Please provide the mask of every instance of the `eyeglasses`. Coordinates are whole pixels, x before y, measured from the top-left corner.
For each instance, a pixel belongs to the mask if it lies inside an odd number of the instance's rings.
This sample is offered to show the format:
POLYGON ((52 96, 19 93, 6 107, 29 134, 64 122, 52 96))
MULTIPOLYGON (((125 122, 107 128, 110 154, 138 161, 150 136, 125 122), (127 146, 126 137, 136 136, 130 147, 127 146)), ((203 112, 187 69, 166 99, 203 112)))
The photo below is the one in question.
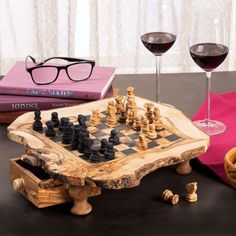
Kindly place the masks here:
POLYGON ((52 57, 36 64, 36 60, 32 56, 28 55, 25 60, 25 67, 27 72, 30 73, 32 79, 35 84, 42 85, 50 84, 56 81, 61 70, 64 69, 69 79, 75 82, 78 82, 86 80, 91 76, 93 69, 95 65, 95 61, 91 60, 81 59, 76 58, 58 57, 52 57), (64 65, 44 64, 47 62, 54 59, 64 60, 68 62, 70 63, 66 65, 64 65), (31 67, 28 66, 29 62, 34 63, 35 65, 31 67))

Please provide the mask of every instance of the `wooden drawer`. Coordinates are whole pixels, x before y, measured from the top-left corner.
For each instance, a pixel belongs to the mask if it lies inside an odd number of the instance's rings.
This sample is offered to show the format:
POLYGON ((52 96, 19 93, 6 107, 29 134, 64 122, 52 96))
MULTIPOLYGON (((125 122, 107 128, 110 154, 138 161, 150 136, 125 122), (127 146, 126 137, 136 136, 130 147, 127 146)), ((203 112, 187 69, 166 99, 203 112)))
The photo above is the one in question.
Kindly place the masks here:
POLYGON ((42 208, 63 203, 72 200, 69 194, 67 189, 57 180, 52 179, 49 175, 40 168, 32 166, 21 159, 25 157, 25 155, 21 157, 15 158, 10 160, 10 170, 11 182, 13 187, 15 191, 19 192, 23 195, 37 207, 42 208))

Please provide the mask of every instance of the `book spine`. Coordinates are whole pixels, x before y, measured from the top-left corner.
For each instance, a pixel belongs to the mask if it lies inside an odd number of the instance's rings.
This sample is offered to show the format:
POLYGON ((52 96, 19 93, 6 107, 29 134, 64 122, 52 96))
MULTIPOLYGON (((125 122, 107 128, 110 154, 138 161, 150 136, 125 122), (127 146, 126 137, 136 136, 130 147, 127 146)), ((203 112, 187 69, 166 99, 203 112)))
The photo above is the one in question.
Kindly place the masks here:
POLYGON ((87 101, 79 100, 71 102, 68 99, 68 102, 60 102, 62 101, 56 102, 32 102, 16 103, 18 102, 10 103, 4 103, 0 104, 0 112, 5 112, 24 111, 31 111, 36 110, 34 109, 38 107, 42 110, 52 109, 76 105, 84 103, 87 101))
POLYGON ((76 91, 64 90, 44 89, 34 89, 14 88, 10 88, 2 87, 0 86, 1 95, 2 94, 20 95, 29 96, 48 97, 60 98, 71 99, 75 99, 92 100, 96 100, 101 99, 101 93, 97 92, 92 92, 76 91))

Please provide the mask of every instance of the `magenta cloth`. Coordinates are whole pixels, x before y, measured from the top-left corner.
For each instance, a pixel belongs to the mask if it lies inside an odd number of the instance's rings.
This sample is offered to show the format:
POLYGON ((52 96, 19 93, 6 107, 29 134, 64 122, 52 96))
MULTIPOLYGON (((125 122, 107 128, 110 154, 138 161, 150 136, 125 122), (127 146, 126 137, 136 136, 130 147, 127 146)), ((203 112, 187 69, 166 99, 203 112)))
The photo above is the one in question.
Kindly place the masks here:
MULTIPOLYGON (((227 126, 227 130, 222 134, 211 136, 210 141, 210 146, 205 154, 198 158, 201 164, 205 165, 213 171, 217 175, 226 183, 229 183, 224 170, 224 159, 225 155, 231 148, 236 147, 236 92, 231 92, 229 93, 221 94, 211 93, 211 119, 221 121, 227 126)), ((193 117, 192 121, 206 118, 205 117, 205 102, 204 102, 193 117)))

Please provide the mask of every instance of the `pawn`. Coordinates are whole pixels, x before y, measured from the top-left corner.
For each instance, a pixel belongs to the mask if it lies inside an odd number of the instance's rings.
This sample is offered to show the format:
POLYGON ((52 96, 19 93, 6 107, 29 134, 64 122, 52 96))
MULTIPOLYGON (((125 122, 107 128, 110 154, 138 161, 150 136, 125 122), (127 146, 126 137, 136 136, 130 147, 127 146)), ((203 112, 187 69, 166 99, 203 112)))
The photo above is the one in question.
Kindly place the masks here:
POLYGON ((113 143, 113 145, 117 145, 120 144, 120 143, 117 130, 113 129, 115 130, 111 130, 110 137, 109 138, 109 142, 113 143))
POLYGON ((193 183, 188 183, 186 186, 186 190, 187 192, 186 197, 186 201, 193 203, 197 201, 197 193, 196 195, 197 187, 197 182, 191 182, 193 183))
POLYGON ((36 131, 41 131, 43 130, 43 126, 41 120, 41 112, 39 108, 36 108, 34 112, 34 120, 35 120, 33 124, 33 130, 36 131))
POLYGON ((54 123, 54 127, 59 127, 60 123, 58 116, 58 113, 56 112, 52 112, 51 115, 51 121, 55 122, 54 123))
POLYGON ((90 149, 92 152, 89 157, 89 160, 93 163, 98 163, 102 161, 101 157, 99 153, 99 151, 97 147, 91 147, 90 149))
POLYGON ((47 129, 45 131, 45 135, 48 137, 54 137, 56 134, 55 130, 53 129, 54 125, 54 122, 50 120, 51 121, 47 121, 46 123, 47 129))
POLYGON ((99 149, 99 151, 101 154, 105 154, 104 153, 107 149, 107 140, 106 139, 102 139, 101 141, 101 145, 99 149))
POLYGON ((147 143, 146 139, 145 141, 145 136, 143 135, 139 135, 138 141, 136 145, 139 150, 146 150, 148 148, 147 143))
POLYGON ((141 130, 142 121, 142 117, 138 115, 137 115, 134 120, 133 126, 132 126, 134 130, 139 131, 141 130))
POLYGON ((172 204, 172 205, 176 205, 179 201, 179 195, 177 194, 174 195, 172 191, 168 189, 167 189, 163 192, 162 197, 165 202, 168 202, 172 204))
POLYGON ((157 136, 157 132, 155 130, 155 125, 154 124, 150 124, 149 127, 149 131, 147 133, 147 137, 151 139, 155 139, 157 136))
POLYGON ((130 109, 128 109, 127 114, 126 124, 132 126, 134 122, 134 112, 130 109))
POLYGON ((149 123, 148 119, 144 118, 142 123, 141 130, 142 133, 147 134, 149 130, 149 123))
POLYGON ((94 143, 94 142, 91 138, 87 137, 86 137, 83 142, 84 148, 84 152, 83 152, 85 156, 85 157, 89 158, 90 156, 93 152, 93 150, 91 148, 94 143))
POLYGON ((109 142, 107 142, 107 149, 104 153, 105 158, 109 160, 113 160, 115 157, 115 152, 113 148, 113 143, 109 142))

